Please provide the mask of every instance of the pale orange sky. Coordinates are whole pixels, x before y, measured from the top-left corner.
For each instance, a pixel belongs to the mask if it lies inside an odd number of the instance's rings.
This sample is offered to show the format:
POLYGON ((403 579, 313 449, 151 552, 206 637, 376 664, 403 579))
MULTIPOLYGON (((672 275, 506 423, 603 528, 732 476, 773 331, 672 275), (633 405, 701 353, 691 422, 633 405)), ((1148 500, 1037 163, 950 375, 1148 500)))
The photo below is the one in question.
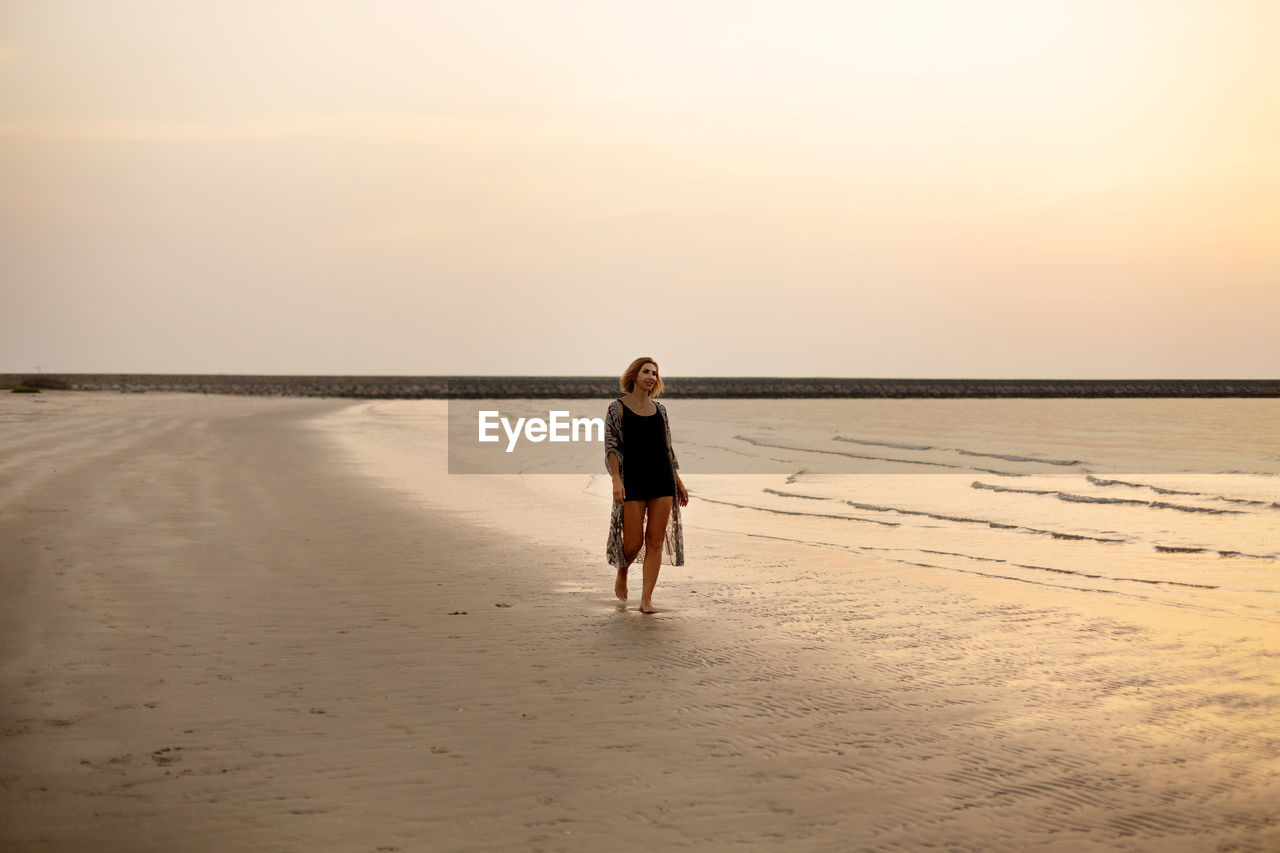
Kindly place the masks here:
POLYGON ((0 18, 0 371, 477 374, 611 374, 640 352, 659 357, 667 374, 992 377, 1262 377, 1280 376, 1280 131, 1280 4, 1269 2, 744 2, 245 2, 5 0, 0 18))

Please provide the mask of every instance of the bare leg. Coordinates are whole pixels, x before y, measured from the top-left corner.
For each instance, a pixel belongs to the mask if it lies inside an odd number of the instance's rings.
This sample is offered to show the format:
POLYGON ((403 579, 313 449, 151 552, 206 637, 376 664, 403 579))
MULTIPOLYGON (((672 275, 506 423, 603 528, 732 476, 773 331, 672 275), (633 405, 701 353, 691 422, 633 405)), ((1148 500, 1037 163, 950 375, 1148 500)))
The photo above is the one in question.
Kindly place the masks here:
POLYGON ((646 501, 630 501, 623 504, 623 546, 626 566, 618 570, 615 585, 615 596, 625 602, 628 597, 627 577, 629 568, 642 547, 646 501))
POLYGON ((648 500, 648 521, 645 536, 645 555, 643 563, 642 597, 640 607, 641 612, 648 613, 656 612, 651 600, 660 570, 665 536, 673 499, 669 497, 648 500))

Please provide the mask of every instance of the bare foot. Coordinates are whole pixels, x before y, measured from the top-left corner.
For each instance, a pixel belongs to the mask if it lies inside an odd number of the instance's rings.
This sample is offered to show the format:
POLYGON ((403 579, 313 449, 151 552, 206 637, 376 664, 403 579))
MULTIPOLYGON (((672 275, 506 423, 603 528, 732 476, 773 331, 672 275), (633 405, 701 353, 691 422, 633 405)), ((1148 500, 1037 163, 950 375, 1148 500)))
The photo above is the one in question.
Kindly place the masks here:
POLYGON ((646 614, 653 614, 658 612, 651 602, 647 601, 642 601, 639 608, 639 612, 646 614))
POLYGON ((627 570, 618 570, 617 577, 615 583, 615 594, 618 599, 625 601, 628 599, 627 574, 627 570))

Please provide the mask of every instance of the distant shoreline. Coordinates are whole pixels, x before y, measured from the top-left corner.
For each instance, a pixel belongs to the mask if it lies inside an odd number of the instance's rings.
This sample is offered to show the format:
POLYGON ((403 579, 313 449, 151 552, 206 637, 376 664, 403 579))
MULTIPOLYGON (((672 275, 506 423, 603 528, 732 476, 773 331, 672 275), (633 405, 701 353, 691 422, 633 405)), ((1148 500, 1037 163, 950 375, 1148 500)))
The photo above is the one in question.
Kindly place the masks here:
MULTIPOLYGON (((605 398, 617 395, 617 377, 421 376, 318 376, 198 374, 10 374, 0 374, 0 389, 23 385, 47 389, 133 392, 171 392, 263 396, 330 397, 365 399, 546 399, 605 398)), ((1280 380, 1163 380, 909 379, 765 377, 675 377, 663 396, 671 398, 1190 398, 1280 397, 1280 380)))

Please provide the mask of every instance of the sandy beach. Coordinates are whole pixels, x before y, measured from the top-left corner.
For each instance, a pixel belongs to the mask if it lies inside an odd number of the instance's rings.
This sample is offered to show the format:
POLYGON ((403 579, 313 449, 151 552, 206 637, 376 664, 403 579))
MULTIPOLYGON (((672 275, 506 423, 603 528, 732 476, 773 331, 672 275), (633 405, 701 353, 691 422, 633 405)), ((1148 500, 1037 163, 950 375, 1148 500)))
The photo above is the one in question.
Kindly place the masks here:
POLYGON ((343 400, 88 392, 0 396, 0 849, 20 851, 411 851, 745 849, 812 851, 1272 851, 1280 849, 1280 632, 1268 620, 1244 621, 1117 595, 1084 605, 1067 590, 992 580, 812 548, 769 535, 719 531, 697 519, 697 473, 685 475, 695 498, 687 521, 688 565, 663 570, 655 618, 617 607, 603 550, 605 516, 597 495, 581 491, 555 506, 546 489, 511 478, 448 476, 441 433, 425 437, 416 496, 343 449, 335 432, 358 405, 343 400))

